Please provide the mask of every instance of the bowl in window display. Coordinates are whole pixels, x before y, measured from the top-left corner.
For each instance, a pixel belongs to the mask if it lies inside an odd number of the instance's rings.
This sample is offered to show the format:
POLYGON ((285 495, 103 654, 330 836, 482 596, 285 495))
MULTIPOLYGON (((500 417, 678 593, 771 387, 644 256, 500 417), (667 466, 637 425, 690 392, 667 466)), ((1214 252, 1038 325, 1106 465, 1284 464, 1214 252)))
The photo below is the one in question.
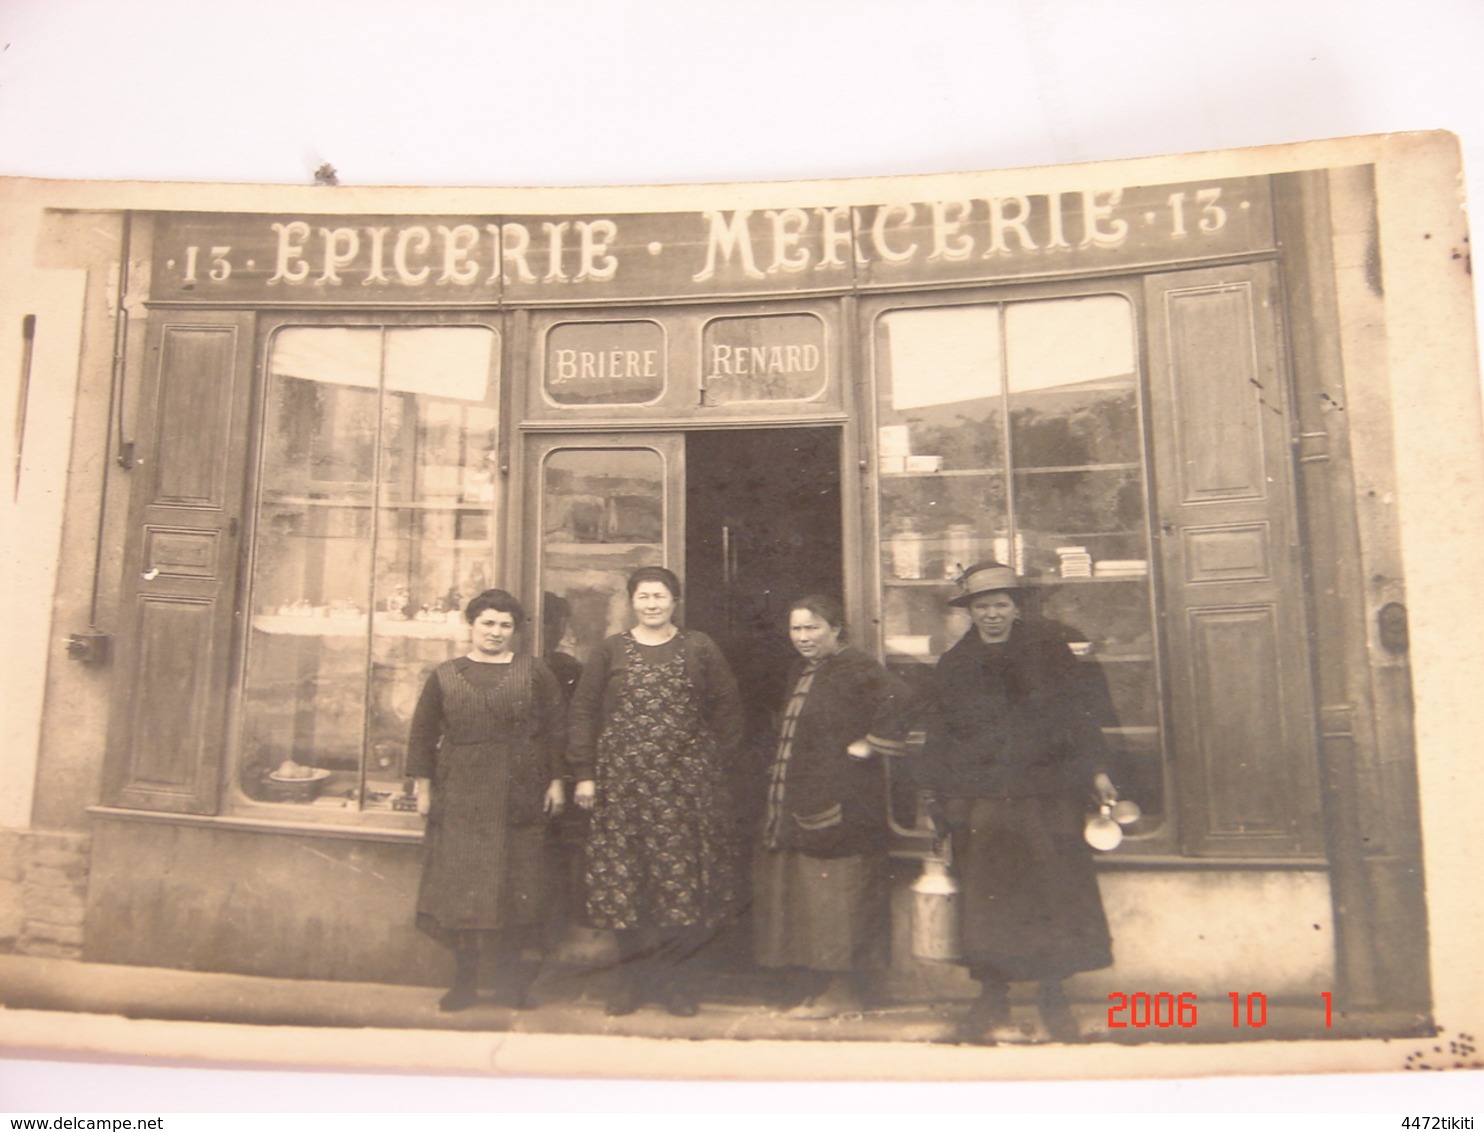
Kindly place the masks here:
POLYGON ((290 760, 283 763, 275 770, 268 773, 264 779, 264 789, 267 801, 307 803, 313 802, 332 773, 327 769, 304 766, 290 760))

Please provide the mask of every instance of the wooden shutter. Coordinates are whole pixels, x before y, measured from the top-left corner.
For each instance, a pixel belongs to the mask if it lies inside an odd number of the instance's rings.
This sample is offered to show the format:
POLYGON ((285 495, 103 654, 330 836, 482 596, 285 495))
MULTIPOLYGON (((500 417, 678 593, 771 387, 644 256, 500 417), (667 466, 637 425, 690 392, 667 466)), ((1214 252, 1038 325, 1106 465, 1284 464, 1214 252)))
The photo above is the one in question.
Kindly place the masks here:
POLYGON ((1270 265, 1258 264, 1157 275, 1146 280, 1151 392, 1171 733, 1184 849, 1195 855, 1270 856, 1318 854, 1322 847, 1317 798, 1316 731, 1290 452, 1291 414, 1278 343, 1275 272, 1270 265))
POLYGON ((150 327, 137 428, 137 464, 133 470, 130 537, 125 556, 105 797, 112 805, 187 813, 214 813, 218 806, 228 676, 233 643, 252 352, 251 315, 233 312, 168 312, 156 315, 150 327))

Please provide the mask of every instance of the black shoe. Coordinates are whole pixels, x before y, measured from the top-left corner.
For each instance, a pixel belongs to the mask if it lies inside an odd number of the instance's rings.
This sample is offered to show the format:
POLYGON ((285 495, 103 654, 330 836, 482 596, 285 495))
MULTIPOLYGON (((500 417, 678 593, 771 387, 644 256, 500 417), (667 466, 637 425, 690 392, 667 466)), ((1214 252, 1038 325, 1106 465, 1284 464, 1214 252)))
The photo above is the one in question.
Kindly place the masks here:
POLYGON ((669 1014, 679 1017, 695 1017, 699 1012, 699 1005, 695 996, 689 989, 676 987, 670 990, 666 997, 665 1005, 669 1014))
POLYGON ((442 1012, 455 1012, 464 1010, 473 1005, 477 999, 477 990, 473 984, 457 983, 439 999, 438 1009, 442 1012))
POLYGON ((1063 990, 1059 983, 1042 983, 1038 990, 1037 1001, 1039 1012, 1044 1026, 1053 1041, 1064 1043, 1077 1043, 1083 1040, 1082 1032, 1063 990))
POLYGON ((439 999, 439 1010, 443 1012, 454 1012, 463 1010, 474 1004, 477 998, 479 954, 475 948, 460 948, 455 951, 455 973, 451 988, 439 999))
POLYGON ((625 985, 617 988, 610 993, 605 1005, 605 1013, 610 1016, 621 1016, 633 1013, 637 1010, 640 1004, 639 996, 635 988, 631 985, 625 985))
POLYGON ((982 1043, 991 1032, 1009 1025, 1011 1018, 1008 987, 1002 984, 985 984, 956 1027, 956 1037, 959 1042, 982 1043))

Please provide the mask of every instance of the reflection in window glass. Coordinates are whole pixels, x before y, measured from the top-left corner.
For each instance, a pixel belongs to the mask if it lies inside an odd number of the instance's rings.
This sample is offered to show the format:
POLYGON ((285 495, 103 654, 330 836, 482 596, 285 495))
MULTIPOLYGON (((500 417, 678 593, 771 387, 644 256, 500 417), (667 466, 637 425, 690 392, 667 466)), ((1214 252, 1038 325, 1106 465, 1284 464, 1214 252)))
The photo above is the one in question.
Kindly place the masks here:
POLYGON ((567 623, 549 627, 545 650, 566 652, 584 663, 594 645, 631 624, 626 586, 629 574, 639 566, 664 564, 664 461, 659 453, 649 448, 607 448, 599 449, 558 449, 547 456, 542 471, 542 579, 545 607, 562 609, 567 623))
POLYGON ((1085 298, 1009 304, 1005 309, 1008 382, 1012 393, 1062 386, 1085 385, 1108 381, 1126 384, 1132 380, 1135 369, 1133 330, 1129 302, 1121 296, 1096 296, 1085 298))
POLYGON ((467 634, 460 611, 469 597, 492 584, 496 445, 495 334, 490 328, 299 327, 277 333, 269 354, 251 586, 252 621, 247 654, 239 785, 250 799, 338 810, 391 809, 404 805, 402 767, 408 724, 423 681, 434 665, 463 650, 467 634))
POLYGON ((1163 818, 1163 758, 1149 558, 1148 500, 1133 308, 1120 294, 1040 301, 891 311, 877 319, 874 340, 879 399, 877 441, 885 653, 909 678, 958 640, 969 628, 966 616, 945 606, 964 567, 990 558, 1009 564, 1034 584, 1040 614, 1060 624, 1093 679, 1108 686, 1105 728, 1126 791, 1145 808, 1144 832, 1163 818))
POLYGON ((1131 308, 1122 296, 1098 296, 1089 298, 1014 304, 1005 307, 1012 462, 1018 469, 1138 463, 1141 449, 1131 308))

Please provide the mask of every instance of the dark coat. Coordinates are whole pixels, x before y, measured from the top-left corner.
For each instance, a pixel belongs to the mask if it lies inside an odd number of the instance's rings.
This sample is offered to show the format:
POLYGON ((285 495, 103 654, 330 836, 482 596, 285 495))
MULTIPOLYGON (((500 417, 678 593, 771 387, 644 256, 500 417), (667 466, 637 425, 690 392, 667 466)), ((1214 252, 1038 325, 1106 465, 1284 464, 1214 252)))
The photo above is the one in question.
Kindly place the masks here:
POLYGON ((1012 797, 1070 793, 1081 797, 1090 791, 1094 774, 1104 769, 1107 749, 1100 726, 1113 722, 1106 717, 1106 696, 1098 693, 1099 672, 1072 655, 1055 624, 1027 618, 1016 622, 1007 643, 987 645, 974 627, 938 661, 920 783, 927 789, 955 797, 1012 797))
MULTIPOLYGON (((877 747, 896 746, 905 732, 908 688, 878 662, 849 647, 821 661, 796 723, 790 757, 786 765, 782 801, 783 815, 778 827, 777 848, 794 849, 820 857, 850 856, 877 850, 884 842, 886 831, 884 776, 879 754, 863 760, 846 754, 848 744, 870 737, 877 747), (832 811, 839 806, 838 822, 832 811)), ((787 687, 790 696, 806 666, 802 659, 792 666, 787 687)))
POLYGON ((1099 669, 1072 656, 1060 625, 1037 619, 1018 620, 1005 644, 988 645, 974 628, 939 660, 921 784, 947 797, 946 809, 961 886, 962 962, 981 980, 1060 979, 1080 971, 1100 969, 1112 963, 1110 937, 1089 850, 1082 838, 1084 807, 1106 756, 1101 726, 1112 722, 1099 669))

